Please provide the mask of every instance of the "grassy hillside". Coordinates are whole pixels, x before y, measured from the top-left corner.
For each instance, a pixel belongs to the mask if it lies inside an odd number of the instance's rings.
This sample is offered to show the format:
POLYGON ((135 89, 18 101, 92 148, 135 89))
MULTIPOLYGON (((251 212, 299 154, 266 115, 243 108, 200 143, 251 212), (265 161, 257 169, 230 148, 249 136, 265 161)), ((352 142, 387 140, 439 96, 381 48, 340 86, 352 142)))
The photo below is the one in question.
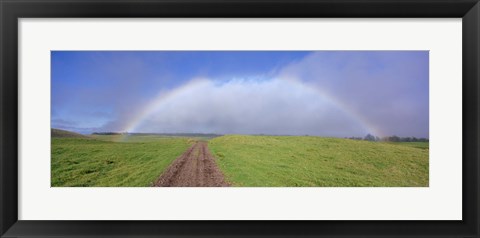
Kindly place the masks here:
POLYGON ((360 141, 346 139, 292 136, 250 136, 230 135, 219 137, 209 141, 209 148, 216 157, 217 162, 227 178, 227 180, 235 186, 267 187, 284 186, 313 186, 336 187, 369 186, 429 186, 429 154, 428 143, 391 143, 360 141))
POLYGON ((178 136, 174 136, 158 134, 147 134, 125 135, 99 135, 93 134, 89 137, 104 141, 121 142, 152 142, 160 140, 179 139, 186 139, 184 138, 195 140, 208 140, 208 138, 204 137, 196 137, 178 136))
POLYGON ((148 142, 141 142, 142 140, 135 142, 116 142, 104 141, 96 139, 72 138, 52 138, 51 159, 51 185, 55 187, 58 186, 94 186, 98 187, 113 186, 133 187, 142 186, 150 186, 152 182, 157 179, 170 163, 183 153, 190 145, 190 141, 186 138, 181 138, 154 140, 145 140, 148 142))
POLYGON ((58 129, 51 128, 51 137, 54 138, 88 138, 87 136, 77 133, 69 131, 58 129))

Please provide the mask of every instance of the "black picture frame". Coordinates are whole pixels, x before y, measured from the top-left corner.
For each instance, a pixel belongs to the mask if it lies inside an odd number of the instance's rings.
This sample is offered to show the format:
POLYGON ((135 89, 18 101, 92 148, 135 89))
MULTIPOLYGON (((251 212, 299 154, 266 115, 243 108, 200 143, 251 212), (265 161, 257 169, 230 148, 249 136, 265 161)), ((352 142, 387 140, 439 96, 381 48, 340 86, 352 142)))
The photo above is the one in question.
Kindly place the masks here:
POLYGON ((0 70, 0 109, 0 163, 1 167, 0 186, 0 231, 1 237, 132 237, 189 237, 193 236, 212 237, 257 237, 261 236, 282 237, 299 237, 303 236, 330 237, 479 237, 479 184, 479 110, 480 5, 476 0, 296 0, 119 0, 115 1, 103 0, 99 1, 87 0, 0 0, 1 25, 0 30, 1 47, 0 70), (174 17, 239 17, 243 18, 256 17, 296 17, 338 17, 342 18, 363 17, 377 17, 462 18, 463 56, 462 102, 463 118, 463 195, 463 221, 457 221, 34 221, 18 220, 18 167, 17 163, 18 151, 18 18, 72 18, 74 17, 89 18, 174 17))

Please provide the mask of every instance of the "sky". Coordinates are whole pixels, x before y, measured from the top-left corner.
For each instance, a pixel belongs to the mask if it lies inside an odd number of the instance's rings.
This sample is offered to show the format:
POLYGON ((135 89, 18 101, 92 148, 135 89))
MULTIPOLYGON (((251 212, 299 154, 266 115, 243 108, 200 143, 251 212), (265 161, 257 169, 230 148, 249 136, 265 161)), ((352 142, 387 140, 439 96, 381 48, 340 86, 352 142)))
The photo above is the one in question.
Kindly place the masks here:
POLYGON ((309 135, 335 137, 362 137, 368 134, 382 137, 395 135, 403 137, 429 137, 429 51, 51 51, 51 127, 87 134, 96 132, 257 134, 280 135, 309 135))

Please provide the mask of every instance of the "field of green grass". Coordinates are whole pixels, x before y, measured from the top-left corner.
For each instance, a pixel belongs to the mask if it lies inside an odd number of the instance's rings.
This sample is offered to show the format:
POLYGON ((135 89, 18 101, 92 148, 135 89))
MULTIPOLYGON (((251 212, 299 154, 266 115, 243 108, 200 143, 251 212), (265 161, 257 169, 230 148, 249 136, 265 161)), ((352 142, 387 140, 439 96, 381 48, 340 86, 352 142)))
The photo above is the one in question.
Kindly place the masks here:
POLYGON ((209 148, 217 159, 217 163, 229 182, 234 186, 259 187, 291 187, 295 186, 318 187, 355 187, 359 186, 378 187, 424 187, 429 185, 429 151, 428 142, 396 143, 361 141, 345 139, 304 136, 253 136, 229 135, 215 138, 209 141, 209 148))
POLYGON ((91 134, 93 135, 89 135, 89 137, 104 141, 121 142, 152 142, 160 140, 171 139, 177 139, 181 138, 183 139, 188 138, 186 139, 196 140, 207 141, 212 138, 211 137, 201 136, 180 136, 182 135, 174 136, 170 135, 152 134, 146 134, 124 135, 99 135, 91 134))
POLYGON ((52 130, 51 186, 56 187, 139 187, 150 186, 172 162, 197 140, 209 140, 209 147, 226 179, 232 186, 255 187, 356 187, 360 186, 377 187, 420 187, 429 185, 429 142, 372 142, 344 139, 307 136, 256 136, 230 135, 213 138, 172 136, 155 134, 117 135, 83 135, 60 130, 52 130))
POLYGON ((78 133, 68 131, 59 129, 53 129, 52 127, 51 132, 51 137, 64 138, 87 138, 89 137, 78 133))
POLYGON ((140 137, 132 136, 124 140, 124 142, 112 142, 117 139, 112 136, 103 136, 98 135, 84 138, 67 138, 53 137, 51 144, 51 187, 73 187, 77 186, 90 187, 134 187, 151 186, 152 184, 167 167, 170 163, 183 153, 191 144, 193 140, 186 138, 164 138, 140 137))

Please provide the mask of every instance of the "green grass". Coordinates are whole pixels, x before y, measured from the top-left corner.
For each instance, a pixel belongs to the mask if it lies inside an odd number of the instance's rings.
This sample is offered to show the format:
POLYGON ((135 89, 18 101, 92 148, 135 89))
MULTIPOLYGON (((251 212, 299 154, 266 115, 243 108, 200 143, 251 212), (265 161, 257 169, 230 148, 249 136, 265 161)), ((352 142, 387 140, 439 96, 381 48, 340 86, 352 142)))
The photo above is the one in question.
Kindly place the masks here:
POLYGON ((317 187, 355 187, 359 186, 378 187, 423 187, 429 185, 429 154, 428 143, 394 143, 359 141, 344 139, 303 136, 251 136, 229 135, 215 138, 209 141, 209 148, 217 159, 217 163, 229 182, 235 186, 260 187, 292 187, 296 186, 317 187))
POLYGON ((171 139, 182 139, 201 140, 206 141, 210 139, 210 138, 201 136, 195 137, 190 136, 186 137, 182 136, 170 136, 158 134, 158 135, 153 134, 149 134, 141 135, 142 134, 134 135, 99 135, 91 134, 93 135, 89 135, 89 137, 104 141, 121 142, 152 142, 160 140, 171 139))
POLYGON ((396 143, 392 143, 394 144, 398 144, 406 146, 414 147, 415 148, 424 149, 428 150, 429 148, 429 142, 398 142, 396 143))
POLYGON ((183 153, 191 144, 191 140, 184 138, 165 138, 161 139, 143 138, 131 138, 125 142, 110 142, 108 136, 97 136, 96 139, 70 138, 52 138, 51 159, 51 185, 54 187, 72 187, 76 186, 89 187, 107 187, 111 186, 120 187, 134 187, 151 186, 153 182, 157 179, 170 163, 183 153))
POLYGON ((78 133, 68 131, 59 129, 56 129, 52 128, 51 131, 51 137, 64 138, 87 138, 89 137, 78 133))

